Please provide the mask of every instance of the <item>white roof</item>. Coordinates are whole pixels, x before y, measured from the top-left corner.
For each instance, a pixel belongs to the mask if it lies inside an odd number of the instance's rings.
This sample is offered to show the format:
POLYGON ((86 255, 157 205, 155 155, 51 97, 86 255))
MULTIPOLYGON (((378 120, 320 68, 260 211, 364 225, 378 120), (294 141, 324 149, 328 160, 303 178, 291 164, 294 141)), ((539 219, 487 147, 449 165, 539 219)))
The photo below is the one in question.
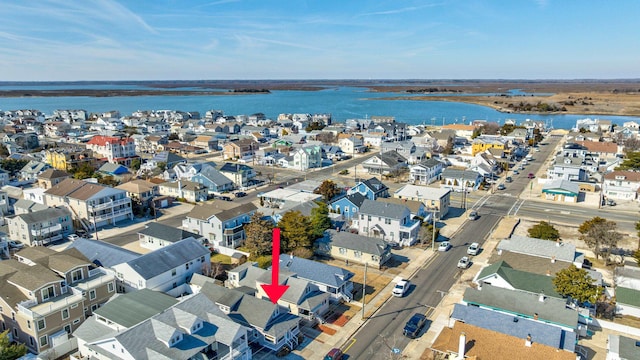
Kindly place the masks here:
POLYGON ((435 188, 431 187, 414 185, 409 184, 404 186, 399 189, 394 193, 394 197, 399 198, 418 198, 426 200, 439 200, 448 193, 452 190, 445 188, 435 188))

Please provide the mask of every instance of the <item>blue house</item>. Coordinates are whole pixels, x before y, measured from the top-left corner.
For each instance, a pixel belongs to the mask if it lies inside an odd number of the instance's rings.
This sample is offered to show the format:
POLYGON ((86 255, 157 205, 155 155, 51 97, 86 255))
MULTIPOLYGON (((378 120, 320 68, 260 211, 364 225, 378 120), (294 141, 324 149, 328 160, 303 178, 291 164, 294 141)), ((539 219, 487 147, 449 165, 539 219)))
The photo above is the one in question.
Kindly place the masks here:
POLYGON ((366 180, 359 179, 354 187, 348 190, 348 194, 359 193, 371 200, 375 200, 380 197, 389 197, 389 188, 378 179, 374 177, 366 180))
POLYGON ((362 204, 366 198, 364 195, 356 191, 355 193, 344 195, 333 200, 329 205, 331 211, 342 214, 345 219, 350 219, 358 213, 362 204))
POLYGON ((212 164, 204 163, 201 168, 199 172, 195 175, 191 177, 190 181, 199 183, 205 185, 209 189, 209 193, 218 193, 232 190, 234 187, 233 181, 224 175, 213 166, 212 164))

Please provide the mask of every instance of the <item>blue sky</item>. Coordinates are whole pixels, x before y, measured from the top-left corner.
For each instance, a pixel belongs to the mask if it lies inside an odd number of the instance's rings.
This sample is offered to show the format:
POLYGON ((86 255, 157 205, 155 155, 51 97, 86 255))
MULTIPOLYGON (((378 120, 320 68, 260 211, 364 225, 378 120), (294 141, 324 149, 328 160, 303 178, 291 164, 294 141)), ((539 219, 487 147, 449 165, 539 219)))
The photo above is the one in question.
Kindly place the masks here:
POLYGON ((215 79, 563 79, 590 78, 640 78, 640 0, 622 0, 613 2, 590 0, 387 0, 317 0, 313 1, 239 0, 199 1, 181 0, 126 1, 104 0, 0 0, 0 81, 215 79))

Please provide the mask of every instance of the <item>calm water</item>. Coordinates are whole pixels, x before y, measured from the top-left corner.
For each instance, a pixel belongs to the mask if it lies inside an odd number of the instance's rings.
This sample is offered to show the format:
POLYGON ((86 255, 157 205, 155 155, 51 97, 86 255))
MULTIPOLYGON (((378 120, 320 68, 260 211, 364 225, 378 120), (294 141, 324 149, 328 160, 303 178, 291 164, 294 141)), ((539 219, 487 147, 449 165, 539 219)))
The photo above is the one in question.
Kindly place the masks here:
MULTIPOLYGON (((507 119, 515 119, 518 123, 527 119, 542 120, 556 128, 569 129, 575 125, 576 120, 596 116, 578 115, 553 115, 511 114, 501 113, 490 108, 469 104, 450 102, 410 100, 413 95, 401 93, 373 93, 364 88, 340 87, 316 91, 274 91, 270 94, 202 96, 148 96, 126 97, 56 97, 0 98, 0 110, 36 109, 50 115, 55 109, 83 109, 91 112, 120 111, 122 115, 128 115, 137 110, 152 110, 169 109, 185 111, 198 111, 203 116, 206 111, 212 109, 221 110, 227 115, 251 114, 260 112, 275 120, 280 113, 331 113, 335 122, 343 122, 347 119, 375 116, 394 116, 397 121, 413 124, 437 124, 467 123, 477 119, 495 121, 502 124, 507 119), (407 97, 407 100, 379 100, 391 96, 407 97)), ((144 88, 133 85, 92 85, 88 86, 68 85, 57 85, 52 87, 38 86, 10 87, 1 85, 1 89, 59 89, 74 88, 97 89, 123 89, 144 88)), ((628 121, 640 122, 640 117, 614 116, 597 116, 597 118, 606 119, 618 124, 628 121)), ((514 89, 517 94, 522 93, 514 89)))

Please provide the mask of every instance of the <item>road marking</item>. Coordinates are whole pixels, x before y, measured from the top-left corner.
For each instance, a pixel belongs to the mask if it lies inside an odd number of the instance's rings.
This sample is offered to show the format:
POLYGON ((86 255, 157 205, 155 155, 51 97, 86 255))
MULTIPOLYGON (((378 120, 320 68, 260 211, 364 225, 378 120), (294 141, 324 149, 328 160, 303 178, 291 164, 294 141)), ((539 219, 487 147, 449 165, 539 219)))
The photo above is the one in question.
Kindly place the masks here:
POLYGON ((430 318, 431 314, 432 316, 435 311, 435 308, 430 306, 426 306, 428 307, 427 312, 426 310, 424 314, 426 318, 430 318))
POLYGON ((357 340, 354 338, 353 338, 350 340, 351 342, 346 348, 342 349, 342 352, 345 353, 354 345, 357 340))

